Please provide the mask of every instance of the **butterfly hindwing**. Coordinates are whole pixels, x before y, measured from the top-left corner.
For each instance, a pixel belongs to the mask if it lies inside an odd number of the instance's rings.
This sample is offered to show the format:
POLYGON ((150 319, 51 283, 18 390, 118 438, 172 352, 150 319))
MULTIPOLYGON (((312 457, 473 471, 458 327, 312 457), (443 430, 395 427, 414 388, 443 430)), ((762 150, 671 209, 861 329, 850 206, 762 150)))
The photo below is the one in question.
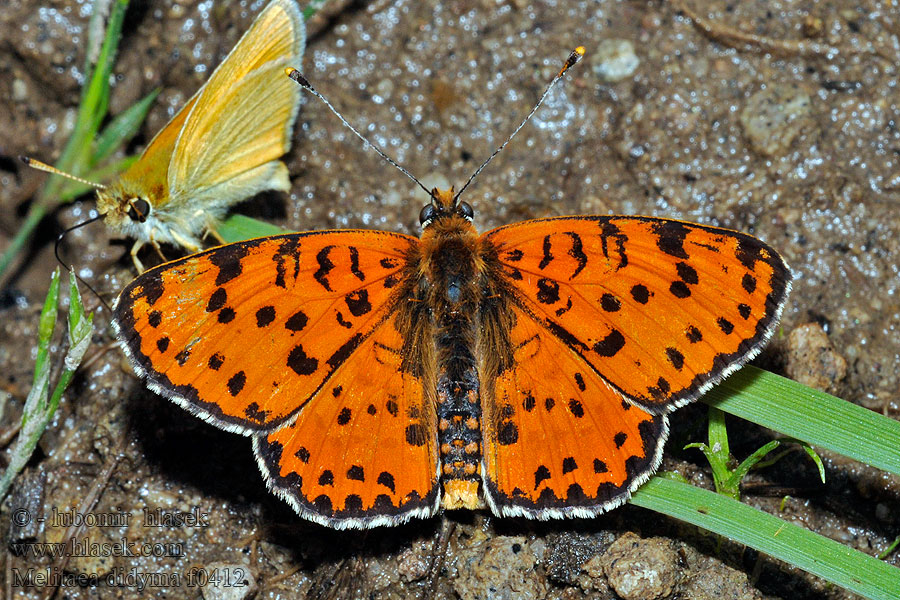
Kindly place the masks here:
POLYGON ((301 411, 294 423, 254 438, 254 448, 269 487, 307 518, 334 527, 368 527, 405 521, 415 516, 426 517, 436 512, 438 467, 436 432, 433 406, 426 401, 422 381, 405 370, 402 364, 404 341, 390 317, 354 351, 353 359, 345 361, 324 386, 301 411))
POLYGON ((789 290, 790 274, 783 260, 770 248, 752 236, 720 228, 649 217, 590 216, 543 219, 494 229, 484 235, 493 243, 512 291, 513 301, 540 320, 546 333, 557 337, 617 391, 653 413, 665 412, 692 400, 755 355, 771 335, 789 290))
POLYGON ((667 431, 666 415, 654 415, 629 403, 561 340, 548 332, 542 323, 517 307, 509 341, 513 349, 513 365, 494 379, 492 389, 482 389, 485 401, 484 433, 485 497, 496 514, 544 519, 551 517, 591 516, 621 504, 658 466, 667 431))
POLYGON ((282 235, 223 246, 156 267, 129 284, 117 300, 113 321, 123 346, 139 373, 147 377, 148 386, 222 428, 247 434, 271 430, 289 421, 393 311, 395 292, 408 250, 416 238, 383 232, 333 231, 282 235))

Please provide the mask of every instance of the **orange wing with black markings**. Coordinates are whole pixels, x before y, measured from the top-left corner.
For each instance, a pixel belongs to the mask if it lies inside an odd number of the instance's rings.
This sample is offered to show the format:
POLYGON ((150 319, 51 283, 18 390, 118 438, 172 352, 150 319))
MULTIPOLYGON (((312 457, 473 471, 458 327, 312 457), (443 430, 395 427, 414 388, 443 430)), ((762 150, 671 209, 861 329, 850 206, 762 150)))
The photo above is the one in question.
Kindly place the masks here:
POLYGON ((361 527, 431 514, 436 509, 437 456, 433 394, 426 396, 421 379, 401 366, 405 343, 394 325, 402 273, 417 239, 385 232, 333 231, 283 235, 223 246, 151 269, 125 288, 115 308, 114 323, 127 354, 151 388, 221 428, 254 436, 254 448, 269 486, 308 518, 336 527, 361 527))
POLYGON ((549 334, 542 324, 520 309, 516 309, 510 340, 514 348, 513 366, 497 378, 493 389, 484 391, 485 401, 484 431, 485 497, 497 515, 538 517, 590 516, 624 502, 629 491, 646 480, 659 464, 668 427, 666 415, 655 415, 627 402, 559 338, 549 334))
POLYGON ((344 361, 388 316, 395 306, 394 292, 407 250, 417 240, 399 234, 349 231, 340 232, 289 234, 223 246, 154 268, 127 286, 118 300, 114 317, 120 340, 137 368, 146 376, 150 387, 218 426, 246 434, 281 426, 311 399, 344 361))
POLYGON ((781 257, 754 237, 728 230, 657 218, 600 216, 545 219, 503 227, 484 234, 494 247, 517 317, 510 340, 516 356, 512 366, 495 378, 485 405, 493 410, 485 419, 485 477, 488 500, 504 514, 522 514, 539 518, 568 514, 589 515, 618 505, 655 470, 667 429, 665 414, 692 400, 753 357, 769 338, 784 305, 791 277, 781 257))
POLYGON ((353 360, 345 361, 330 378, 321 399, 312 411, 303 410, 293 424, 254 438, 254 449, 270 489, 285 500, 301 515, 319 523, 335 527, 367 527, 398 522, 414 516, 425 517, 436 512, 438 499, 438 465, 433 396, 426 393, 420 379, 405 371, 402 365, 404 341, 390 318, 384 323, 353 352, 353 360))

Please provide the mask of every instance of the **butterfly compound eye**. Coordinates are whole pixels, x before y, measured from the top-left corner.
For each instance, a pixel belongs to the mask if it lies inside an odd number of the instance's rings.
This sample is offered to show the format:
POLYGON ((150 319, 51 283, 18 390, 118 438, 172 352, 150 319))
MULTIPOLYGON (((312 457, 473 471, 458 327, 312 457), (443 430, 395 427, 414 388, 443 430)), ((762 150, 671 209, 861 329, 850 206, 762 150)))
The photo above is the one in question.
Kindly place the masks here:
POLYGON ((150 212, 150 205, 148 201, 142 198, 136 198, 129 204, 128 215, 132 220, 141 223, 146 221, 150 212))
POLYGON ((419 216, 420 224, 424 226, 434 219, 437 215, 437 209, 432 205, 434 204, 429 203, 423 207, 421 211, 419 216))
POLYGON ((474 216, 474 212, 472 206, 466 202, 461 202, 458 208, 459 214, 468 221, 472 221, 474 216))

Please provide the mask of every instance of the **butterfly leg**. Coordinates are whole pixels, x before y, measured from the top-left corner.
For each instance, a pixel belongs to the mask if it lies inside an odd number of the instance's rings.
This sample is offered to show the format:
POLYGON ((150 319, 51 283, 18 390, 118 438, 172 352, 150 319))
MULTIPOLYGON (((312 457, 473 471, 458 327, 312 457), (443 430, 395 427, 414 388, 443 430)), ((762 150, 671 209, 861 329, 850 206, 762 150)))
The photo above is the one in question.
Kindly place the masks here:
POLYGON ((142 263, 138 257, 138 253, 140 249, 144 246, 144 241, 139 240, 134 243, 130 252, 131 257, 136 269, 138 273, 143 273, 145 269, 142 263))
POLYGON ((218 244, 225 244, 226 240, 222 237, 214 227, 208 226, 205 234, 215 239, 218 244))

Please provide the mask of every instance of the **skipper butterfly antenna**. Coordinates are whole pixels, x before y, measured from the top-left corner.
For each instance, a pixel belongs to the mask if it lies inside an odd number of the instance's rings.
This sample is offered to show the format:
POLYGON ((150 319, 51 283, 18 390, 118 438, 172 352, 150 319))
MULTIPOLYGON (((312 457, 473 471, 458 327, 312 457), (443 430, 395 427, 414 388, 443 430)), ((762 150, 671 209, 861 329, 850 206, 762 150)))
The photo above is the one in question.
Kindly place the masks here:
POLYGON ((104 185, 67 173, 41 161, 25 156, 19 156, 20 160, 26 165, 35 169, 56 175, 58 175, 69 179, 92 187, 96 189, 106 189, 104 185))
MULTIPOLYGON (((79 275, 75 273, 73 268, 66 264, 60 256, 60 246, 66 234, 76 229, 99 220, 105 215, 100 214, 85 221, 76 224, 66 229, 57 236, 54 247, 54 254, 58 262, 67 270, 75 274, 76 279, 92 292, 109 312, 112 313, 111 307, 94 288, 79 275)), ((69 179, 92 187, 99 190, 106 189, 104 185, 67 173, 56 168, 41 161, 20 155, 19 159, 28 166, 38 170, 64 177, 69 179)))
POLYGON ((454 203, 458 201, 463 192, 472 182, 495 156, 501 152, 505 147, 530 119, 542 104, 555 84, 562 78, 564 74, 584 56, 586 50, 582 45, 573 50, 558 73, 551 81, 532 109, 513 132, 509 136, 476 170, 459 190, 454 197, 454 203))

